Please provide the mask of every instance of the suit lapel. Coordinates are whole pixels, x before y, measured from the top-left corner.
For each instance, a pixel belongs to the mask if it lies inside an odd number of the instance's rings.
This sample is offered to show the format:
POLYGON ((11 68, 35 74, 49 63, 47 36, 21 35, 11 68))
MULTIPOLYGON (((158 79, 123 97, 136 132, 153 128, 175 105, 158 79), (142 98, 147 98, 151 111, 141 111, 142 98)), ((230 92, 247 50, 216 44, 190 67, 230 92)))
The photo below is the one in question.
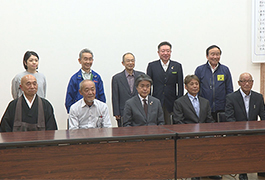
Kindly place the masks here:
MULTIPOLYGON (((141 113, 147 122, 147 119, 143 106, 141 101, 138 95, 136 96, 135 105, 141 113)), ((149 112, 149 108, 148 106, 148 110, 149 112)))
POLYGON ((247 120, 248 118, 247 117, 245 105, 243 98, 239 89, 237 92, 237 97, 238 103, 241 109, 243 109, 243 113, 247 120))
POLYGON ((249 118, 253 118, 252 113, 253 115, 253 110, 254 112, 256 108, 255 101, 254 97, 255 99, 254 94, 251 90, 251 93, 249 105, 249 115, 248 120, 252 120, 249 118))
MULTIPOLYGON (((198 117, 194 108, 188 96, 188 94, 186 94, 185 97, 185 102, 187 106, 194 114, 197 118, 197 122, 199 122, 199 117, 198 117)), ((200 112, 201 110, 201 103, 200 105, 200 112)))
POLYGON ((129 86, 128 81, 126 77, 125 70, 123 71, 123 75, 121 79, 121 82, 126 90, 127 91, 128 91, 130 95, 131 93, 131 91, 129 86))
POLYGON ((148 114, 147 121, 151 120, 150 119, 151 114, 153 106, 153 101, 151 96, 148 96, 148 114))
MULTIPOLYGON (((133 92, 131 93, 136 94, 139 94, 135 92, 137 92, 136 86, 135 88, 135 83, 133 87, 133 92)), ((140 73, 139 73, 135 71, 134 72, 134 79, 136 79, 140 73)))

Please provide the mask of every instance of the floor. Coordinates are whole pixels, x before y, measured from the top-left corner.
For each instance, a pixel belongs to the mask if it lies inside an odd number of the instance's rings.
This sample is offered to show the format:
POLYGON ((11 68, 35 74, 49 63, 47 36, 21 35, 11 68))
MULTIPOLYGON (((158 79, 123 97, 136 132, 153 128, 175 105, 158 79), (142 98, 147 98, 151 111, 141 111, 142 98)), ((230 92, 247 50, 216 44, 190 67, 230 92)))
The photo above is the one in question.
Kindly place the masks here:
MULTIPOLYGON (((248 175, 248 179, 251 180, 265 180, 265 177, 257 176, 257 173, 249 173, 248 175)), ((222 178, 223 176, 222 180, 236 180, 240 179, 237 177, 240 175, 236 175, 236 176, 232 174, 233 175, 223 175, 222 178), (236 177, 233 177, 234 176, 236 177)), ((200 179, 203 180, 212 180, 207 177, 204 177, 200 179)), ((190 180, 190 178, 186 178, 184 179, 177 179, 180 180, 190 180)))

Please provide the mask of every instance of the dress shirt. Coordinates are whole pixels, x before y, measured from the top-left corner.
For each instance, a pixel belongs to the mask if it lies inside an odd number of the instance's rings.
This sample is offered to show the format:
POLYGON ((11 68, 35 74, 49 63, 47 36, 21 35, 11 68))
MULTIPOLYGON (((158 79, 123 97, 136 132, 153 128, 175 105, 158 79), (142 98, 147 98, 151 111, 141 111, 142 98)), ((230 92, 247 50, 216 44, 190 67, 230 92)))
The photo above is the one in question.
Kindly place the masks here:
POLYGON ((247 116, 249 119, 249 103, 250 101, 251 91, 249 95, 247 95, 243 92, 241 88, 240 87, 240 92, 243 98, 244 103, 247 116))
POLYGON ((69 114, 69 129, 80 129, 95 128, 99 127, 99 123, 100 124, 104 127, 112 127, 110 118, 108 108, 106 104, 96 99, 94 99, 94 101, 93 105, 89 107, 85 102, 83 98, 81 99, 71 106, 69 114))
POLYGON ((210 66, 213 74, 218 67, 219 65, 219 62, 215 68, 212 68, 211 64, 210 64, 208 60, 209 67, 210 66))
POLYGON ((82 72, 82 76, 85 81, 87 79, 92 80, 93 76, 92 78, 91 68, 89 73, 85 72, 82 68, 81 70, 82 72))
POLYGON ((160 61, 162 66, 165 72, 166 72, 169 65, 169 61, 170 61, 169 59, 165 65, 161 59, 160 61))
POLYGON ((199 117, 200 113, 199 115, 200 111, 200 106, 198 96, 197 94, 195 97, 191 95, 188 93, 188 96, 193 106, 198 117, 199 117))
POLYGON ((148 97, 147 95, 146 98, 143 98, 138 94, 139 97, 143 107, 144 107, 144 103, 143 99, 146 99, 147 101, 146 102, 148 106, 148 97))
POLYGON ((134 83, 135 78, 134 73, 134 71, 131 76, 125 69, 125 73, 130 89, 132 94, 133 91, 134 83))

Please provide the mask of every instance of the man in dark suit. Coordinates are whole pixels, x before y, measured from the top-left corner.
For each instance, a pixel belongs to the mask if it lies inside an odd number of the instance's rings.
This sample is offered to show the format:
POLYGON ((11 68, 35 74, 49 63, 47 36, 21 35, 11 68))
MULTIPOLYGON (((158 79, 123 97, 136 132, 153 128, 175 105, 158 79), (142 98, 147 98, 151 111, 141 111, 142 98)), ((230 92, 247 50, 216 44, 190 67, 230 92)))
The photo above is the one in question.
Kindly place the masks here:
MULTIPOLYGON (((262 94, 255 92, 251 90, 253 85, 254 80, 252 78, 251 74, 247 73, 244 73, 240 75, 240 77, 238 83, 240 87, 240 89, 239 90, 227 95, 226 100, 225 113, 227 121, 231 122, 236 121, 253 121, 258 120, 258 116, 259 116, 261 120, 265 120, 264 100, 262 94)), ((240 174, 239 177, 240 180, 246 180, 248 179, 247 174, 240 174)), ((265 175, 265 173, 258 173, 258 175, 265 175)))
MULTIPOLYGON (((199 123, 207 123, 214 122, 214 119, 212 118, 210 105, 208 100, 197 95, 200 89, 200 83, 199 78, 195 75, 187 75, 184 80, 185 88, 188 91, 187 94, 181 97, 175 101, 173 111, 174 112, 173 117, 173 123, 176 124, 180 124, 199 123)), ((208 178, 215 179, 219 179, 223 177, 219 176, 211 176, 208 178)), ((199 177, 192 177, 191 180, 198 180, 201 178, 199 177)))
POLYGON ((152 95, 160 100, 162 107, 164 112, 165 124, 172 124, 171 119, 171 117, 173 110, 174 101, 178 98, 182 96, 183 96, 183 73, 181 64, 175 61, 170 60, 171 55, 171 51, 172 45, 168 42, 161 42, 158 46, 158 54, 160 58, 160 59, 152 62, 148 64, 147 70, 147 74, 152 78, 153 82, 153 90, 152 95))
POLYGON ((122 64, 125 68, 125 70, 113 76, 112 81, 112 100, 113 114, 115 117, 117 121, 118 127, 122 127, 122 122, 121 117, 122 117, 125 104, 126 101, 132 97, 138 94, 137 91, 136 87, 134 86, 134 82, 136 78, 137 77, 141 74, 145 74, 143 72, 137 71, 134 70, 135 64, 135 56, 131 53, 125 53, 122 58, 122 64))
POLYGON ((173 111, 174 112, 173 119, 174 124, 181 124, 200 123, 205 123, 214 122, 214 121, 211 115, 211 109, 208 100, 199 96, 198 97, 199 87, 199 80, 197 76, 195 75, 187 75, 184 80, 185 88, 188 91, 187 94, 181 97, 175 101, 173 111))
POLYGON ((126 101, 124 110, 123 119, 123 126, 137 126, 158 125, 162 125, 164 124, 164 120, 163 113, 160 101, 157 99, 149 95, 152 83, 152 79, 147 75, 146 74, 142 74, 136 78, 135 85, 137 90, 139 94, 126 101))

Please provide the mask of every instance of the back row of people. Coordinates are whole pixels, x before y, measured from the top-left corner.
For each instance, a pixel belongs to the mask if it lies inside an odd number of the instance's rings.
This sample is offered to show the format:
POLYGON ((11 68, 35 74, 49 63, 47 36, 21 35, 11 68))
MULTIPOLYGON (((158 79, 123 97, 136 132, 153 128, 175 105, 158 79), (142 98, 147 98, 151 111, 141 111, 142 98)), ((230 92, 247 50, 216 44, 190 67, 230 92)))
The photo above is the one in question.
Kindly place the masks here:
MULTIPOLYGON (((160 100, 164 115, 165 124, 172 124, 173 107, 174 101, 183 95, 183 74, 181 64, 170 59, 172 46, 167 42, 163 42, 158 45, 158 54, 161 59, 149 63, 147 69, 147 74, 151 77, 153 85, 152 95, 160 100)), ((199 95, 209 100, 211 110, 211 114, 216 122, 216 114, 221 111, 225 111, 225 96, 233 91, 232 80, 228 67, 220 64, 221 49, 217 46, 214 45, 207 48, 206 53, 207 63, 196 68, 195 73, 199 79, 200 83, 200 90, 199 95)), ((144 72, 134 71, 135 61, 135 56, 131 53, 125 53, 122 60, 125 70, 112 77, 112 96, 113 114, 118 122, 118 126, 122 126, 122 117, 126 101, 137 94, 137 88, 134 86, 135 78, 144 72)), ((78 101, 84 96, 79 91, 79 86, 82 80, 88 79, 94 82, 95 86, 95 96, 98 101, 106 102, 102 80, 99 74, 92 70, 91 68, 93 61, 93 53, 87 49, 83 49, 79 54, 78 60, 81 65, 81 69, 75 74, 71 78, 68 84, 65 105, 68 113, 69 113, 71 105, 78 101)), ((21 77, 26 74, 30 74, 36 77, 39 86, 37 94, 41 97, 45 99, 46 89, 46 81, 44 76, 37 71, 39 57, 35 52, 29 51, 24 54, 23 64, 26 70, 26 71, 17 75, 12 82, 12 94, 14 99, 19 97, 22 93, 19 85, 21 77)))
MULTIPOLYGON (((170 60, 171 51, 172 45, 167 42, 161 42, 158 47, 159 60, 149 63, 147 69, 147 75, 142 72, 134 71, 135 61, 135 56, 131 53, 126 53, 123 57, 122 63, 125 67, 124 71, 113 76, 112 81, 112 91, 113 113, 117 120, 119 126, 159 125, 166 124, 172 124, 171 116, 173 115, 173 123, 194 123, 215 122, 219 112, 225 112, 227 121, 241 121, 256 120, 259 115, 261 119, 265 119, 264 104, 263 96, 251 90, 253 83, 252 76, 248 73, 241 74, 238 82, 240 89, 233 93, 232 79, 229 68, 219 63, 221 54, 222 53, 219 47, 214 45, 207 48, 206 53, 207 60, 206 64, 197 67, 195 71, 195 75, 187 75, 184 81, 185 87, 188 93, 183 97, 183 78, 182 67, 180 63, 170 60), (149 95, 153 84, 153 97, 149 95)), ((16 76, 12 82, 12 94, 15 99, 9 104, 1 122, 1 131, 52 130, 57 128, 51 104, 40 96, 45 97, 46 91, 46 81, 44 76, 37 72, 38 64, 38 54, 29 51, 24 56, 23 63, 26 71, 16 76)), ((89 49, 85 49, 80 52, 78 60, 82 67, 77 73, 72 76, 68 85, 65 105, 69 114, 69 125, 70 129, 103 127, 111 127, 111 124, 107 107, 105 103, 106 99, 104 94, 103 83, 99 74, 91 70, 93 59, 93 54, 89 49)), ((246 175, 242 174, 239 179, 247 179, 246 175)))

